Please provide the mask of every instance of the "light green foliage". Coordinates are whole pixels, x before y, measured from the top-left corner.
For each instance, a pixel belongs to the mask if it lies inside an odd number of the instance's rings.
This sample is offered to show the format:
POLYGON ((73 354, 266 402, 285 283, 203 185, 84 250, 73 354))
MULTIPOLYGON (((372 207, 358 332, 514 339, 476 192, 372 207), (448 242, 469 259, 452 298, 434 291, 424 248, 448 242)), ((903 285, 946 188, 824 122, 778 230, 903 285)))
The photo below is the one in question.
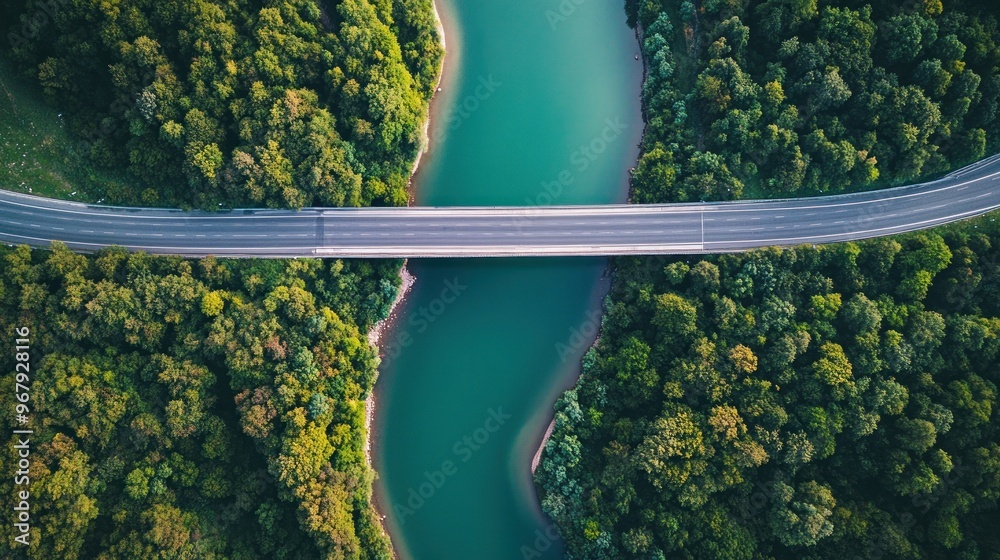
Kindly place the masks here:
MULTIPOLYGON (((338 261, 194 261, 105 250, 92 257, 77 256, 58 244, 50 252, 1 247, 0 329, 31 328, 33 361, 32 512, 34 534, 27 558, 99 558, 103 560, 142 558, 388 558, 389 548, 368 501, 372 475, 364 459, 364 402, 375 380, 375 355, 362 334, 396 294, 380 287, 400 263, 345 263, 338 261), (358 305, 358 293, 374 294, 370 308, 358 305)), ((0 457, 0 466, 14 473, 14 454, 0 457)), ((0 543, 0 557, 13 557, 12 540, 0 543)), ((12 354, 0 357, 0 367, 13 371, 12 354)), ((12 493, 13 477, 4 479, 3 492, 12 493)), ((2 405, 13 408, 11 384, 2 405)), ((0 421, 9 432, 13 417, 0 421)))
POLYGON ((704 453, 703 436, 698 426, 692 419, 691 411, 677 410, 657 419, 652 423, 649 433, 637 449, 637 460, 641 469, 645 471, 653 487, 661 491, 680 489, 694 472, 696 465, 695 457, 704 453))

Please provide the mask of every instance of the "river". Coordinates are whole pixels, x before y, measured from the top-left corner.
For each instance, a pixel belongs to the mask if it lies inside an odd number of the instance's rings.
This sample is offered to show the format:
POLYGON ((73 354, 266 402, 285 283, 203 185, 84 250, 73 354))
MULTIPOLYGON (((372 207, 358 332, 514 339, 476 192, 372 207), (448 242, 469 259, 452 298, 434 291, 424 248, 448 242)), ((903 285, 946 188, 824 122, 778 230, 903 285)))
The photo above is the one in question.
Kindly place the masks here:
MULTIPOLYGON (((382 340, 383 362, 377 387, 373 459, 380 476, 375 493, 398 555, 411 560, 562 558, 563 549, 540 510, 530 474, 531 458, 551 417, 553 400, 572 382, 599 323, 600 299, 606 289, 606 259, 411 260, 408 266, 418 280, 382 340)), ((627 27, 623 4, 601 0, 437 0, 446 28, 449 55, 430 130, 430 148, 414 181, 417 205, 529 205, 621 203, 626 199, 628 168, 634 165, 642 129, 639 100, 642 71, 635 34, 627 27)))

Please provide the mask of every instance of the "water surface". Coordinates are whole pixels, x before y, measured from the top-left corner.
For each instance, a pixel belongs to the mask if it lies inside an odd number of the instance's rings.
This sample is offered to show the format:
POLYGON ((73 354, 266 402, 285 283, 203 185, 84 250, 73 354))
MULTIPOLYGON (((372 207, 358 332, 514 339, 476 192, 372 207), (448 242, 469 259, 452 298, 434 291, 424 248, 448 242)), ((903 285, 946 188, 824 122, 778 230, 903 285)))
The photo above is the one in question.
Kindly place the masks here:
MULTIPOLYGON (((546 536, 547 521, 541 513, 530 480, 530 461, 559 391, 568 385, 599 319, 594 312, 601 294, 605 259, 414 260, 408 266, 418 279, 394 326, 383 338, 385 356, 377 389, 375 466, 380 474, 378 497, 398 554, 413 560, 561 558, 561 543, 546 536)), ((417 205, 506 205, 593 204, 625 201, 628 168, 634 163, 642 127, 638 102, 641 73, 637 44, 620 3, 594 0, 438 0, 448 22, 448 47, 462 52, 448 61, 442 98, 431 127, 432 145, 416 180, 417 205)))

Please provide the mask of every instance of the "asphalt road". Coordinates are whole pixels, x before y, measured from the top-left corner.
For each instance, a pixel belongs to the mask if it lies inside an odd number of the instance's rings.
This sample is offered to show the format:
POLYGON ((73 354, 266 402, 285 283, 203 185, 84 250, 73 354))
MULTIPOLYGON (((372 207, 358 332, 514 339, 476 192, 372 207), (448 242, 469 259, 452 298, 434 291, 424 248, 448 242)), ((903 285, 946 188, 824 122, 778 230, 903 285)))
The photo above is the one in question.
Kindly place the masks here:
POLYGON ((781 200, 659 205, 560 206, 529 208, 437 207, 276 210, 238 210, 216 213, 87 205, 0 191, 0 242, 46 247, 53 241, 62 241, 75 251, 91 252, 112 244, 156 254, 233 257, 363 257, 367 258, 720 253, 770 246, 826 243, 876 237, 923 229, 975 216, 1000 208, 1000 153, 934 182, 859 194, 781 200))

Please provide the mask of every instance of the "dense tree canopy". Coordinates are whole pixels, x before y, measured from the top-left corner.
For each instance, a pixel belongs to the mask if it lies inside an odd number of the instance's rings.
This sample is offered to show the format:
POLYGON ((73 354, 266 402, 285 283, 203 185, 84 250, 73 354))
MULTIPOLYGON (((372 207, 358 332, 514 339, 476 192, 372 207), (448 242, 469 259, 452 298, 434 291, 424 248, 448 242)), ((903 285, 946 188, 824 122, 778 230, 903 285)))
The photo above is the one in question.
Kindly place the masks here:
MULTIPOLYGON (((819 247, 768 250, 709 258, 617 258, 599 343, 585 355, 580 382, 557 402, 555 428, 536 475, 545 509, 556 521, 574 559, 641 559, 1000 559, 1000 419, 995 408, 1000 373, 1000 229, 991 217, 976 222, 897 238, 819 247)), ((980 156, 999 143, 1000 35, 994 2, 751 0, 629 1, 630 15, 641 27, 648 73, 642 94, 647 128, 633 183, 633 201, 657 202, 830 192, 895 184, 944 171, 980 156)))
POLYGON ((629 1, 630 16, 642 25, 648 74, 642 94, 647 123, 642 155, 634 177, 635 202, 738 198, 743 195, 766 196, 862 189, 914 180, 983 157, 988 147, 1000 144, 1000 41, 995 3, 957 0, 942 8, 941 2, 775 0, 743 2, 715 1, 671 3, 660 0, 629 1))
POLYGON ((97 3, 86 0, 20 0, 0 5, 1 20, 9 23, 10 57, 64 112, 67 123, 80 140, 76 150, 86 153, 96 167, 128 171, 130 181, 94 186, 93 198, 154 204, 296 207, 307 205, 346 206, 406 203, 409 171, 420 144, 425 108, 436 81, 442 55, 429 0, 380 1, 252 0, 169 2, 142 0, 97 3))
POLYGON ((556 426, 538 473, 546 510, 558 521, 574 557, 635 559, 898 558, 999 558, 1000 415, 994 413, 1000 381, 1000 249, 1000 228, 988 217, 974 225, 886 240, 812 248, 776 249, 705 259, 692 266, 689 259, 620 259, 599 344, 587 354, 580 383, 557 403, 556 426), (929 288, 916 295, 906 285, 926 272, 929 288))
MULTIPOLYGON (((108 250, 80 257, 57 245, 51 252, 0 248, 0 333, 27 326, 33 332, 33 515, 35 532, 29 558, 213 558, 388 559, 391 550, 370 503, 372 473, 364 458, 364 402, 374 384, 376 358, 363 333, 385 316, 397 290, 399 262, 181 260, 108 250)), ((247 0, 164 2, 148 0, 21 0, 0 4, 4 36, 0 50, 29 82, 37 83, 77 141, 74 156, 89 162, 78 187, 90 200, 149 205, 302 207, 406 204, 409 174, 420 145, 426 106, 436 83, 442 54, 430 0, 247 0)), ((4 376, 4 404, 12 409, 13 377, 4 376)), ((0 370, 13 371, 10 353, 0 356, 0 370)), ((0 544, 0 557, 15 554, 10 539, 0 544)), ((0 463, 10 473, 15 453, 6 453, 0 463)), ((5 478, 3 494, 10 495, 12 479, 5 478)))
MULTIPOLYGON (((27 326, 32 332, 32 498, 33 538, 28 557, 40 559, 233 558, 390 559, 389 547, 369 502, 373 475, 364 458, 365 402, 375 380, 376 357, 364 334, 374 321, 385 316, 398 286, 381 284, 398 270, 399 262, 181 260, 106 250, 93 257, 79 256, 56 244, 51 252, 0 248, 0 333, 27 326)), ((13 410, 14 376, 2 377, 4 408, 13 410)), ((0 460, 5 472, 15 472, 16 453, 9 449, 0 460)), ((11 538, 0 543, 0 556, 14 558, 11 538)), ((14 371, 11 352, 0 357, 0 370, 14 371)), ((13 496, 12 477, 3 477, 3 494, 13 496)), ((8 434, 14 420, 8 413, 0 421, 8 434)))

